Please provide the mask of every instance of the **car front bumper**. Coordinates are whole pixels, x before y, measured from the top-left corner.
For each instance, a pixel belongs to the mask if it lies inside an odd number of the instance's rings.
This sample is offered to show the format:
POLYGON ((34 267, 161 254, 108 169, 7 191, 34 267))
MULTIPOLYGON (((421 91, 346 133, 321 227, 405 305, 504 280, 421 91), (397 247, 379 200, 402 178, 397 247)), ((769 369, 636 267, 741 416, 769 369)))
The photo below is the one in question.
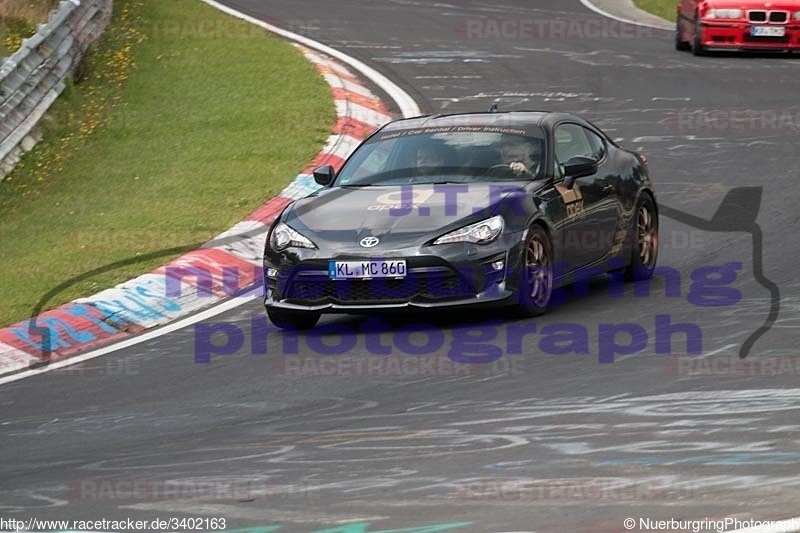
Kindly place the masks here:
POLYGON ((766 25, 772 27, 783 27, 786 35, 778 37, 758 37, 751 35, 751 27, 762 25, 745 22, 733 21, 703 20, 700 26, 700 40, 703 47, 710 50, 762 50, 787 51, 800 50, 800 24, 766 25))
POLYGON ((458 299, 435 302, 422 302, 408 301, 400 303, 385 303, 381 302, 363 303, 351 303, 343 304, 330 302, 316 305, 291 303, 285 300, 277 300, 269 296, 265 297, 265 306, 287 310, 319 312, 324 313, 366 313, 372 311, 388 311, 408 309, 423 310, 449 309, 463 307, 504 306, 514 302, 515 292, 509 290, 504 286, 498 285, 497 287, 476 295, 471 298, 458 299))
MULTIPOLYGON (((272 269, 265 263, 265 306, 289 310, 329 313, 361 313, 375 310, 434 309, 488 305, 506 305, 512 303, 518 285, 519 261, 520 254, 517 247, 503 250, 498 247, 492 247, 470 257, 447 258, 439 256, 405 256, 409 273, 402 279, 380 278, 361 280, 334 280, 329 277, 328 259, 307 259, 290 266, 272 269)), ((367 258, 347 256, 335 258, 339 260, 363 260, 367 258)))

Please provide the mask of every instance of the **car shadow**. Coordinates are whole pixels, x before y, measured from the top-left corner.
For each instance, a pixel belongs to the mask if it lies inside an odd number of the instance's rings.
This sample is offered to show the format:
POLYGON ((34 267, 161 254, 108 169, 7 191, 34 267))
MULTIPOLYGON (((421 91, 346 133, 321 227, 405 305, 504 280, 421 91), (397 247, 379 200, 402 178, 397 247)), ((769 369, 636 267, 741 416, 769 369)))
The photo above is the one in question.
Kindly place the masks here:
MULTIPOLYGON (((785 51, 750 50, 742 51, 728 51, 724 50, 718 51, 711 50, 705 52, 702 57, 709 58, 725 58, 748 59, 800 59, 800 51, 789 52, 785 51)), ((675 54, 685 54, 688 52, 682 52, 676 51, 675 54)), ((691 55, 692 52, 687 53, 691 55)))

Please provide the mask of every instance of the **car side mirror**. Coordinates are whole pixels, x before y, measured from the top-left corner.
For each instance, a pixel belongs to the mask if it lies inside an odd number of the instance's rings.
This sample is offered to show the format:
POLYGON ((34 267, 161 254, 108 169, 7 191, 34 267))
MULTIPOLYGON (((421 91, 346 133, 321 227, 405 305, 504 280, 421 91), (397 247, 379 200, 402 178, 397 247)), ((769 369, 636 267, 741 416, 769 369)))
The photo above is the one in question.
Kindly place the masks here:
POLYGON ((564 168, 565 177, 564 184, 570 190, 574 185, 575 180, 581 177, 589 176, 596 173, 598 169, 598 162, 591 158, 580 156, 576 156, 571 158, 565 163, 564 168))
POLYGON ((335 171, 331 165, 325 165, 313 170, 313 176, 316 182, 320 185, 324 187, 328 187, 333 181, 335 175, 335 171))

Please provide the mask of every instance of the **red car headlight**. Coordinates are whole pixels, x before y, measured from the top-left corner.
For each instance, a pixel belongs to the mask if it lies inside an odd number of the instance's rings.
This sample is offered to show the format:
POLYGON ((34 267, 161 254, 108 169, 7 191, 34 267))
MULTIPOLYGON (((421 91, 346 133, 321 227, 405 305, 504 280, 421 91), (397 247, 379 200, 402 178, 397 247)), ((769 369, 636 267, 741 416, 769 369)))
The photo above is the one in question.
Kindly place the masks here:
POLYGON ((743 11, 740 9, 709 9, 704 17, 714 19, 727 19, 725 20, 741 19, 743 16, 743 11))

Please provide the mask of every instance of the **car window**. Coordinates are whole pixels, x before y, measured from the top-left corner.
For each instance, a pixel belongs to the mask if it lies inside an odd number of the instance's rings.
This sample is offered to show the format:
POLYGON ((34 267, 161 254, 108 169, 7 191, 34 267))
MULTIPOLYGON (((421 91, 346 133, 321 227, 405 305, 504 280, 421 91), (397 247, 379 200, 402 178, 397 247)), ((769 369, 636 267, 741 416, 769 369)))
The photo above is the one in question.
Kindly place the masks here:
POLYGON ((361 166, 364 171, 377 173, 386 167, 388 160, 397 141, 387 141, 387 142, 374 145, 371 150, 367 150, 366 156, 361 166))
POLYGON ((606 147, 603 139, 592 131, 584 128, 584 130, 591 152, 591 157, 598 161, 602 160, 605 156, 606 152, 606 147))
POLYGON ((563 164, 573 157, 579 156, 592 158, 597 160, 601 159, 605 154, 605 146, 602 140, 592 132, 577 124, 562 124, 555 129, 555 150, 557 162, 563 164))
POLYGON ((345 164, 337 176, 337 185, 363 186, 379 184, 391 185, 413 183, 494 181, 538 178, 542 173, 542 167, 545 151, 544 132, 538 127, 519 128, 488 126, 442 126, 390 131, 377 134, 361 145, 345 164))

